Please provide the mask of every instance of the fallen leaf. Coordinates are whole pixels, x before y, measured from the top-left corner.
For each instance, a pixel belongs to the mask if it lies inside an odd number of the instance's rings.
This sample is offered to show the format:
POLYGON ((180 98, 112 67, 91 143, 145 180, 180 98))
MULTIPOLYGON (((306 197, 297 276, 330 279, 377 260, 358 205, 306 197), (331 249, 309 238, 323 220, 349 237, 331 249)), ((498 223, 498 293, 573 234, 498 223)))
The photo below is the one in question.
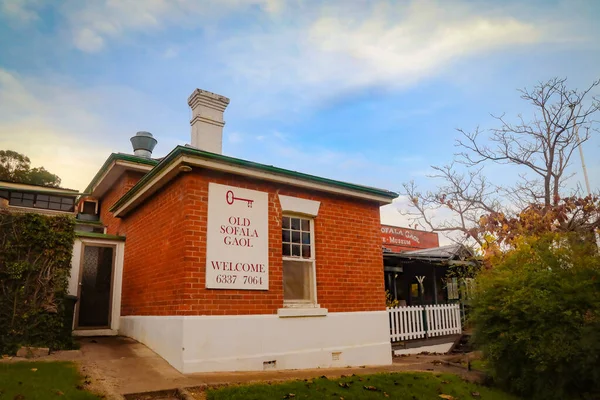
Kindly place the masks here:
POLYGON ((456 398, 450 395, 446 394, 440 394, 439 397, 446 400, 457 400, 456 398))
POLYGON ((14 396, 13 400, 25 400, 25 396, 21 394, 18 394, 14 396))
POLYGON ((35 368, 31 368, 32 373, 33 372, 35 372, 39 369, 35 368))
POLYGON ((366 390, 373 391, 377 391, 378 389, 376 387, 372 386, 364 386, 362 387, 366 390))
POLYGON ((294 398, 296 395, 294 393, 289 393, 282 398, 287 399, 294 398))
POLYGON ((64 394, 62 391, 58 390, 56 390, 55 393, 59 396, 63 396, 64 394))
POLYGON ((470 394, 474 397, 480 397, 480 393, 478 392, 473 392, 470 394))
POLYGON ((448 384, 451 382, 447 381, 441 381, 442 384, 448 384))
POLYGON ((78 390, 84 390, 84 387, 81 385, 77 385, 76 388, 78 390))
POLYGON ((340 387, 345 388, 350 388, 350 385, 347 383, 341 383, 340 381, 339 385, 340 387))
POLYGON ((388 396, 390 395, 385 392, 383 392, 383 395, 386 397, 390 397, 388 396))

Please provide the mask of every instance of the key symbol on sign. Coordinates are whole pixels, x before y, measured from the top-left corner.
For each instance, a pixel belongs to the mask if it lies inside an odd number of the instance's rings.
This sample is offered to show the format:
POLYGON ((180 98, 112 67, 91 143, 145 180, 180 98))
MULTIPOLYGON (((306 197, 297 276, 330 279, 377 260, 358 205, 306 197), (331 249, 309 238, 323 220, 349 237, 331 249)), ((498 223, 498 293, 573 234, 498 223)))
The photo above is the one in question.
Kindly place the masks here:
POLYGON ((237 200, 246 202, 248 208, 252 208, 252 205, 254 200, 242 198, 238 198, 234 195, 233 191, 229 190, 226 194, 226 200, 229 205, 231 205, 237 200))

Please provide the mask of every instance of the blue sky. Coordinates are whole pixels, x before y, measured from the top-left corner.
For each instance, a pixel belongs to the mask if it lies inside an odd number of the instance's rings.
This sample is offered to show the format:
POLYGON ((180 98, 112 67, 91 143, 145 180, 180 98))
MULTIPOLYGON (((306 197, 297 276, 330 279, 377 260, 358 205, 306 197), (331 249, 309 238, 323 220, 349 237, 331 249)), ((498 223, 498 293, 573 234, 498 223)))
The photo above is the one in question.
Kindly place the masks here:
MULTIPOLYGON (((232 100, 225 114, 224 154, 351 182, 399 190, 402 182, 413 179, 425 188, 435 185, 427 176, 430 165, 451 162, 458 127, 467 130, 497 126, 488 114, 506 112, 510 117, 529 110, 515 90, 555 76, 568 77, 570 87, 581 88, 600 78, 600 3, 595 1, 441 1, 179 0, 67 0, 50 2, 41 0, 0 0, 0 148, 9 148, 28 154, 34 165, 42 165, 63 178, 64 186, 83 190, 110 152, 131 152, 129 138, 139 130, 151 131, 159 141, 154 156, 166 155, 175 145, 190 142, 188 95, 197 87, 227 96, 232 100)), ((584 145, 592 187, 600 188, 600 137, 584 145)), ((516 171, 486 166, 486 171, 496 182, 514 182, 516 171)), ((402 223, 392 206, 383 211, 385 221, 402 223)), ((574 159, 574 185, 581 180, 578 157, 574 159)))

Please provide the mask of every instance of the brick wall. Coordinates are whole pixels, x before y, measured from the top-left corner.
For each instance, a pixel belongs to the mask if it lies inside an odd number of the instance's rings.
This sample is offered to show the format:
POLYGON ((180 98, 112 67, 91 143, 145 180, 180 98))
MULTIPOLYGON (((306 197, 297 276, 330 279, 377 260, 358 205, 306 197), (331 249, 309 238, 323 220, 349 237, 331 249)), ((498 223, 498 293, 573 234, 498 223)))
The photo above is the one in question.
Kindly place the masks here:
POLYGON ((239 314, 274 314, 283 304, 281 241, 281 211, 277 194, 306 198, 322 202, 315 223, 315 240, 317 295, 319 304, 333 312, 385 310, 385 301, 379 206, 373 203, 216 172, 195 169, 190 173, 181 175, 154 195, 123 220, 127 233, 123 278, 122 315, 216 315, 239 314), (206 230, 209 181, 217 183, 261 191, 269 193, 269 291, 205 289, 206 230))
POLYGON ((191 284, 193 277, 187 274, 186 267, 189 263, 191 257, 185 253, 193 244, 189 242, 190 230, 195 228, 191 223, 185 203, 187 186, 184 177, 171 182, 140 206, 138 210, 123 221, 127 231, 127 238, 125 244, 124 266, 122 284, 122 315, 181 315, 188 307, 184 292, 185 286, 191 284))
POLYGON ((126 235, 125 226, 122 226, 121 219, 114 217, 109 211, 110 207, 140 180, 146 173, 131 171, 126 171, 108 191, 104 195, 100 200, 100 219, 107 228, 107 234, 120 235, 126 235))

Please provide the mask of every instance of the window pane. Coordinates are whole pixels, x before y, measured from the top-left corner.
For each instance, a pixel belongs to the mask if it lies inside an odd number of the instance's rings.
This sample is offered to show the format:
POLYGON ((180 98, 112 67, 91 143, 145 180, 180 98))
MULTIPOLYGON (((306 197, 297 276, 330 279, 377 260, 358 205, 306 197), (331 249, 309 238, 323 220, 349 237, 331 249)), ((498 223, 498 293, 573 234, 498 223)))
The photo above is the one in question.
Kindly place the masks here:
POLYGON ((300 300, 311 301, 311 271, 312 263, 308 262, 288 261, 283 261, 283 276, 284 296, 284 300, 300 300))
POLYGON ((310 233, 306 232, 303 232, 302 235, 302 243, 305 244, 310 244, 310 233))
POLYGON ((96 203, 89 201, 85 201, 83 205, 83 214, 89 214, 91 215, 95 214, 96 203))
POLYGON ((64 211, 73 211, 73 206, 68 204, 62 204, 61 206, 61 210, 64 211))
POLYGON ((305 231, 310 231, 310 220, 304 219, 302 221, 301 219, 302 230, 305 231))
POLYGON ((60 203, 56 203, 53 202, 49 203, 49 204, 48 208, 52 210, 60 210, 60 205, 61 207, 60 203))
POLYGON ((49 197, 48 195, 38 195, 37 197, 37 201, 48 201, 49 197))
POLYGON ((289 229, 290 227, 290 217, 283 217, 282 222, 282 228, 285 229, 289 229))
POLYGON ((288 242, 288 244, 291 240, 291 234, 289 230, 283 230, 282 233, 282 241, 284 242, 288 242))
POLYGON ((300 230, 300 219, 298 218, 291 218, 291 228, 294 230, 300 230))
POLYGON ((292 231, 292 243, 300 243, 300 232, 296 231, 292 231))
POLYGON ((52 196, 51 195, 50 200, 51 202, 55 202, 60 203, 61 199, 60 197, 52 196))
POLYGON ((282 255, 285 256, 289 256, 291 255, 290 246, 289 244, 285 243, 283 243, 282 246, 282 255))
POLYGON ((302 257, 305 258, 310 258, 311 256, 311 246, 309 245, 303 245, 302 248, 302 257))
POLYGON ((292 247, 292 256, 300 256, 300 245, 293 244, 292 247))
POLYGON ((34 207, 34 195, 20 192, 14 192, 10 194, 10 198, 9 203, 10 205, 28 207, 34 207))

